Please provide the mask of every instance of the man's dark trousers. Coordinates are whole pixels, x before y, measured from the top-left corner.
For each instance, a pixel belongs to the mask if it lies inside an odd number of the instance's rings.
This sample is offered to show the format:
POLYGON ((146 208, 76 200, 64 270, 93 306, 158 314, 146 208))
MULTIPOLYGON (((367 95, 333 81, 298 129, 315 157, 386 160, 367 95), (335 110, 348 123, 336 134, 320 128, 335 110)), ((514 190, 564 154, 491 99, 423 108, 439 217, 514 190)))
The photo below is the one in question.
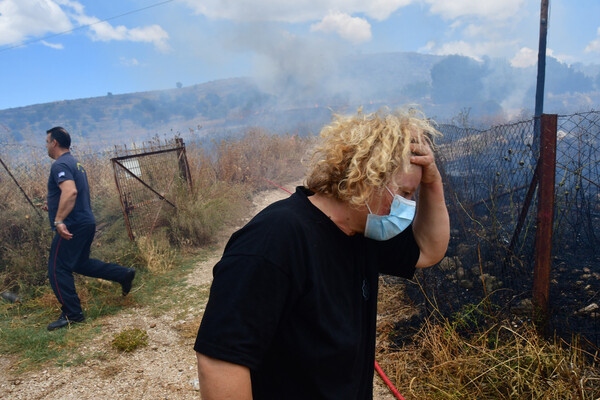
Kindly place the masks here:
POLYGON ((89 258, 91 245, 95 234, 95 224, 88 224, 84 225, 71 225, 66 227, 74 236, 69 240, 64 239, 56 232, 52 242, 48 266, 48 275, 51 286, 58 300, 62 305, 62 311, 67 318, 74 321, 83 319, 81 304, 75 288, 73 273, 122 283, 125 279, 129 269, 117 264, 103 262, 99 260, 89 258))

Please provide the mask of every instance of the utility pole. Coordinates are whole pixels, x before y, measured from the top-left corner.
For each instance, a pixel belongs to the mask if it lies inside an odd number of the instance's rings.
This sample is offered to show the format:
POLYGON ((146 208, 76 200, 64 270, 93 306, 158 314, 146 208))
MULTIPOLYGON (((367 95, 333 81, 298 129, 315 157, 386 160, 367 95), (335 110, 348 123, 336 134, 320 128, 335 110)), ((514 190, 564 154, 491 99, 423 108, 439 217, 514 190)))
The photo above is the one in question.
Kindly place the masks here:
POLYGON ((543 114, 546 56, 546 44, 547 40, 549 0, 541 0, 540 25, 537 78, 534 123, 534 133, 532 147, 532 161, 537 163, 533 178, 532 187, 537 184, 539 179, 538 201, 536 225, 534 277, 532 298, 534 307, 534 320, 538 326, 538 331, 545 333, 549 326, 549 292, 551 267, 552 231, 554 207, 554 196, 556 157, 556 142, 557 120, 556 115, 547 115, 543 114))
POLYGON ((541 129, 540 119, 543 112, 545 78, 546 58, 546 49, 548 25, 548 16, 549 0, 541 0, 540 25, 537 71, 537 78, 535 104, 535 111, 534 136, 532 146, 535 159, 539 156, 539 152, 541 129))

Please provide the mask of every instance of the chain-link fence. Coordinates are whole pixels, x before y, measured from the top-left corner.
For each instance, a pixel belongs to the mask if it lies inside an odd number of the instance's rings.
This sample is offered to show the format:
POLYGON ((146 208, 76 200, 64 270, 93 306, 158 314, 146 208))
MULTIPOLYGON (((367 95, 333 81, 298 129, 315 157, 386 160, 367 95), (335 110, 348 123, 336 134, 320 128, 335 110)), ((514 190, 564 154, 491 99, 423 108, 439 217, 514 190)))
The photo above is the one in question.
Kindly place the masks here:
MULTIPOLYGON (((531 296, 533 277, 537 196, 535 175, 537 160, 532 151, 535 123, 534 119, 480 130, 441 124, 439 129, 444 135, 437 145, 438 162, 444 178, 448 206, 451 218, 451 240, 447 256, 439 265, 417 273, 413 294, 430 312, 433 308, 447 316, 488 298, 491 305, 504 307, 516 320, 529 318, 532 313, 531 296)), ((600 246, 600 165, 600 112, 589 112, 558 117, 555 203, 550 301, 552 327, 562 333, 576 332, 597 345, 600 339, 600 310, 596 304, 600 302, 600 255, 596 249, 600 246)))

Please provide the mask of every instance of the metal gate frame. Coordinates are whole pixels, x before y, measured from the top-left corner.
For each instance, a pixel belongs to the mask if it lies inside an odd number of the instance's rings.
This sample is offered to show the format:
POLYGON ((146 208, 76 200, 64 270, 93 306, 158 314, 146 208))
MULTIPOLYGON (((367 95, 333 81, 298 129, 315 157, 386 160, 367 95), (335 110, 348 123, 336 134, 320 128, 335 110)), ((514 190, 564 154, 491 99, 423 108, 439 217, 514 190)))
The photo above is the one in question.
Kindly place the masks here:
POLYGON ((111 158, 116 186, 119 193, 119 197, 122 208, 128 234, 131 241, 135 239, 136 234, 142 233, 133 226, 130 216, 132 216, 136 209, 148 207, 160 200, 160 205, 156 211, 153 221, 148 233, 152 234, 159 215, 165 202, 176 209, 175 202, 165 198, 172 184, 178 175, 186 181, 188 190, 192 191, 192 181, 189 166, 187 159, 185 145, 181 138, 175 138, 174 140, 163 145, 148 145, 141 148, 135 148, 128 150, 125 146, 124 150, 115 149, 115 153, 123 152, 132 154, 111 158), (161 193, 152 186, 154 182, 148 182, 141 178, 134 172, 124 165, 126 160, 139 159, 150 156, 154 156, 171 152, 175 152, 177 156, 177 173, 173 174, 167 186, 165 193, 161 193), (130 193, 126 193, 123 187, 120 177, 119 170, 123 171, 126 177, 131 178, 140 184, 143 189, 151 193, 156 196, 152 199, 141 202, 136 202, 132 197, 130 193))

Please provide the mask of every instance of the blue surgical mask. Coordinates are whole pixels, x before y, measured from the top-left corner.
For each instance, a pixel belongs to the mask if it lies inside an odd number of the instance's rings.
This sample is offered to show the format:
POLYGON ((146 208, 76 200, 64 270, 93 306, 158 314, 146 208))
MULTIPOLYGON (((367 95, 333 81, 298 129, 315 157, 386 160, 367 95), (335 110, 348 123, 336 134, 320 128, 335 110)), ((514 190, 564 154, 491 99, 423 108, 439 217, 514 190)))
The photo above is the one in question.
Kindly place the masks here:
POLYGON ((380 241, 388 240, 396 236, 406 229, 410 225, 414 218, 416 210, 416 202, 404 198, 399 195, 393 195, 391 191, 386 186, 386 188, 393 198, 389 215, 379 215, 373 214, 367 203, 368 213, 364 235, 365 237, 380 241))

